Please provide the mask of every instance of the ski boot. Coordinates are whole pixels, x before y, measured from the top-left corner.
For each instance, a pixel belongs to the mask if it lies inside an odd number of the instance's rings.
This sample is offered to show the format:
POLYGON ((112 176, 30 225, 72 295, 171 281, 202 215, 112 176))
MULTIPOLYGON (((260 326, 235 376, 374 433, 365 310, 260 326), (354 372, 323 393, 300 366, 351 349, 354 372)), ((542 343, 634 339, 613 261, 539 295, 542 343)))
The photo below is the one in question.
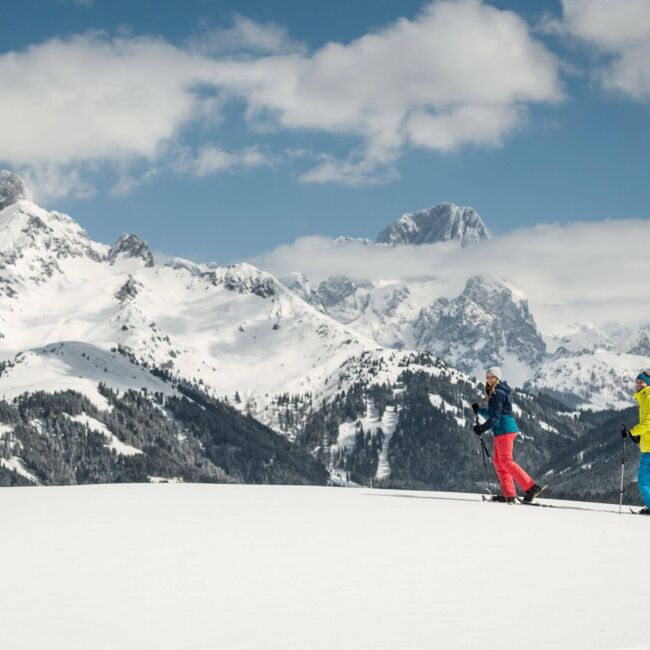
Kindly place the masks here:
POLYGON ((524 502, 528 503, 532 502, 534 498, 536 498, 547 486, 541 486, 537 484, 532 485, 525 493, 523 499, 524 502))
POLYGON ((516 502, 516 498, 514 497, 506 497, 502 495, 496 495, 491 497, 490 501, 493 502, 506 503, 511 504, 516 502))

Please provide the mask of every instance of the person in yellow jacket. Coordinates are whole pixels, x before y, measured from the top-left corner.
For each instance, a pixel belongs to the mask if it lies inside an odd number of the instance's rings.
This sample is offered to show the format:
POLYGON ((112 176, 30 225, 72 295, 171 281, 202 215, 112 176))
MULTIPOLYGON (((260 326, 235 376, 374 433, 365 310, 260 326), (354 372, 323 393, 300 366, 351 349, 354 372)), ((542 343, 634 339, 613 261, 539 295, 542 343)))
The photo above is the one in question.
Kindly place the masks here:
POLYGON ((630 430, 629 434, 634 440, 639 442, 640 448, 640 459, 638 475, 638 484, 645 507, 640 510, 639 514, 650 515, 650 370, 644 370, 636 377, 636 392, 634 396, 639 405, 639 423, 630 430))

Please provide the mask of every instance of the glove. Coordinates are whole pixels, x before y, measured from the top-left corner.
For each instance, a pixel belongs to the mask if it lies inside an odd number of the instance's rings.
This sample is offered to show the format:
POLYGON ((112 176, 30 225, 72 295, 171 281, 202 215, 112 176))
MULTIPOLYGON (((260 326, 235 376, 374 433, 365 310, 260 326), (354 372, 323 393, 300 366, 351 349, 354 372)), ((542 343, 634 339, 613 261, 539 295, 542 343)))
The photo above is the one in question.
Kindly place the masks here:
POLYGON ((631 433, 626 426, 627 425, 622 425, 621 431, 621 435, 623 439, 629 436, 634 443, 639 444, 640 440, 640 435, 632 435, 631 433))
POLYGON ((479 407, 478 403, 472 403, 471 406, 472 409, 475 414, 477 414, 479 409, 479 407))
POLYGON ((481 425, 476 424, 473 426, 473 430, 476 435, 481 436, 483 431, 482 430, 481 425))

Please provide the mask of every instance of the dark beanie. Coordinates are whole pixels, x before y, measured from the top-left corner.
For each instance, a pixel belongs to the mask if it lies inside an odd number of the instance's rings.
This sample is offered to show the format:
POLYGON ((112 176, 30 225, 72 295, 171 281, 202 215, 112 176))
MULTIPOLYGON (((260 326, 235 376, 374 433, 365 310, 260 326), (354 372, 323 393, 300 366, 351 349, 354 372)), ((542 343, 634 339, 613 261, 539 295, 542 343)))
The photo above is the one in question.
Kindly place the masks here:
POLYGON ((636 379, 639 380, 643 381, 645 383, 650 386, 650 371, 642 371, 637 377, 636 379))

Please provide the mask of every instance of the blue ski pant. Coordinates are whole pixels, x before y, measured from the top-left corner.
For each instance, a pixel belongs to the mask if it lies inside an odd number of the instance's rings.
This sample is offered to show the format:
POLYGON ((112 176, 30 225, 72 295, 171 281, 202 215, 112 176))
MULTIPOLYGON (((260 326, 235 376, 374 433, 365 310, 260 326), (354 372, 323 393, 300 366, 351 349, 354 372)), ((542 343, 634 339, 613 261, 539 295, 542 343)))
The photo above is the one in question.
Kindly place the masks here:
POLYGON ((650 508, 650 452, 642 452, 640 455, 640 460, 638 474, 638 484, 642 498, 647 508, 650 508))

